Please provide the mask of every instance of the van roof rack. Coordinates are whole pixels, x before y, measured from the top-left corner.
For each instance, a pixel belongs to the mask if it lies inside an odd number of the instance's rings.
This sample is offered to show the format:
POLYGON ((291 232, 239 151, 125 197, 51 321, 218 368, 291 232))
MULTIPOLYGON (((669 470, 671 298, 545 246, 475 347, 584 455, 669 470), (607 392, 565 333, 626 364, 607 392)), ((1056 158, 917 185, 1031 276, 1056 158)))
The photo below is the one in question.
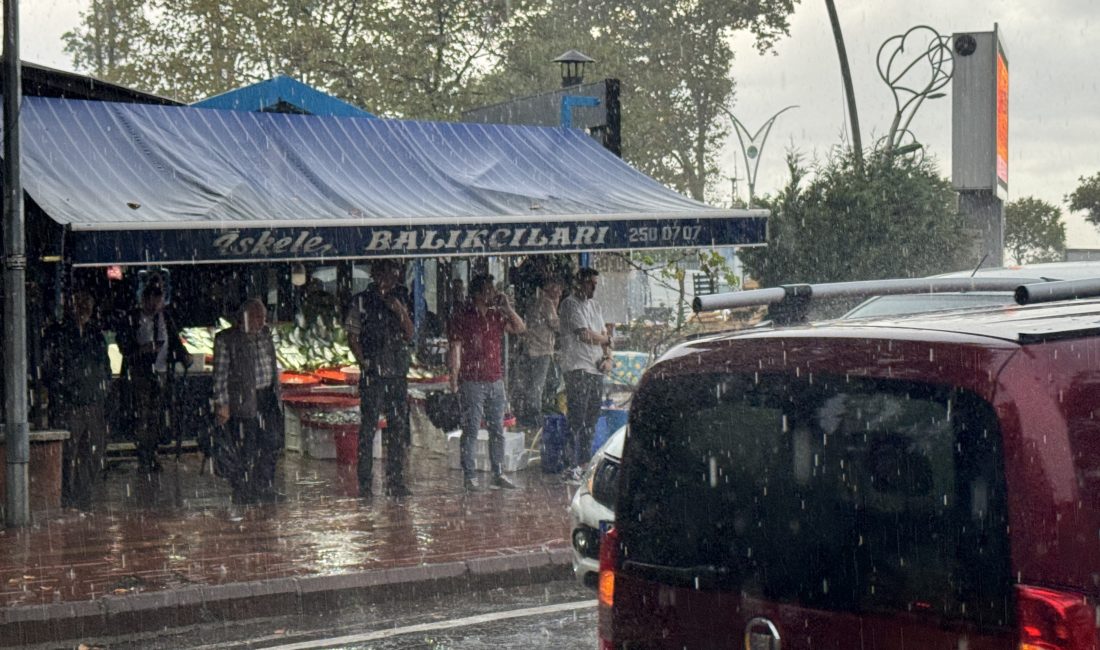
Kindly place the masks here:
POLYGON ((996 291, 1013 292, 1019 305, 1079 298, 1100 295, 1100 278, 1060 281, 1049 281, 1039 278, 966 277, 962 278, 934 278, 890 279, 812 284, 790 284, 777 287, 699 296, 694 298, 692 308, 696 312, 759 306, 769 306, 769 314, 776 323, 785 324, 804 322, 811 301, 841 298, 868 298, 873 296, 978 291, 996 291))

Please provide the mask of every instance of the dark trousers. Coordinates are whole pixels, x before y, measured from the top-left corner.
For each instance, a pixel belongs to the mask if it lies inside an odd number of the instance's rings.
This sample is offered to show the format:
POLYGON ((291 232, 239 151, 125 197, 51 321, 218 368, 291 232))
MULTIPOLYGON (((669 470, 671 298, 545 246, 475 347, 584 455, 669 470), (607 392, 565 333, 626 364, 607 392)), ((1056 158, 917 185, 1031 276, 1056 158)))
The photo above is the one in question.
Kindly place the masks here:
POLYGON ((594 436, 596 424, 600 415, 604 376, 600 374, 595 374, 580 370, 573 370, 565 373, 567 408, 567 421, 571 432, 569 444, 572 448, 572 458, 575 466, 581 466, 588 462, 591 455, 591 447, 594 436))
POLYGON ((386 487, 403 486, 408 448, 411 442, 407 396, 407 381, 405 377, 387 377, 367 376, 360 380, 360 402, 361 420, 358 439, 357 474, 361 495, 371 491, 373 462, 373 443, 380 413, 386 418, 387 425, 381 436, 386 468, 386 487))
POLYGON ((276 399, 271 388, 257 392, 257 400, 260 407, 260 415, 252 418, 231 417, 216 437, 215 466, 217 474, 229 482, 238 501, 251 501, 274 492, 274 478, 279 448, 278 426, 273 426, 272 418, 279 417, 276 399))
POLYGON ((541 424, 541 417, 544 391, 547 381, 547 374, 553 359, 553 355, 548 355, 532 357, 524 355, 520 360, 517 373, 518 377, 516 388, 513 392, 518 403, 514 405, 521 424, 533 428, 538 428, 541 424))
POLYGON ((87 509, 91 504, 91 492, 93 484, 104 468, 106 437, 106 421, 103 406, 99 403, 85 405, 68 405, 61 417, 62 423, 71 436, 63 443, 62 454, 62 505, 87 509))
POLYGON ((169 405, 167 382, 164 376, 153 373, 134 375, 132 383, 132 395, 135 418, 134 433, 136 440, 136 450, 139 462, 144 467, 155 465, 156 455, 162 433, 166 430, 169 420, 167 412, 169 405))

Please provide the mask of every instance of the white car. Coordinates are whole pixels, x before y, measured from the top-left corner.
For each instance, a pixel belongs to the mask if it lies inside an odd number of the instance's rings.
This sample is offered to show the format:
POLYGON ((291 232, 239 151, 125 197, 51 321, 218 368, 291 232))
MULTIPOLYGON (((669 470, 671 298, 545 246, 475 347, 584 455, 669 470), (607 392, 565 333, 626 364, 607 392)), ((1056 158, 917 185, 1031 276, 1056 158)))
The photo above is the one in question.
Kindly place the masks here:
POLYGON ((575 575, 583 584, 594 588, 597 581, 600 537, 614 519, 614 508, 623 446, 627 433, 627 426, 616 430, 595 453, 589 463, 581 484, 573 496, 569 509, 571 517, 572 533, 573 566, 575 575))

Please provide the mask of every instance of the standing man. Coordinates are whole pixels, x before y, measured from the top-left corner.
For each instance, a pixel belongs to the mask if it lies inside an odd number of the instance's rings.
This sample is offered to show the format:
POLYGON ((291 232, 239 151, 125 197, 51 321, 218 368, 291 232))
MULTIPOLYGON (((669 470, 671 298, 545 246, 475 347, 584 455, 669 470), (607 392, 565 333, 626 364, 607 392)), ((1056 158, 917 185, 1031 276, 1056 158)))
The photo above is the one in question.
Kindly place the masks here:
POLYGON ((579 481, 589 458, 596 424, 600 414, 604 374, 611 370, 611 335, 604 321, 600 306, 593 298, 598 282, 598 270, 583 267, 578 273, 575 290, 561 303, 560 318, 562 337, 561 367, 565 377, 567 406, 567 419, 571 433, 574 467, 566 470, 568 480, 579 481))
POLYGON ((361 369, 359 389, 360 393, 361 419, 359 432, 357 473, 360 497, 372 496, 373 443, 380 413, 387 418, 382 440, 386 466, 385 495, 404 498, 410 494, 405 482, 405 468, 408 448, 411 442, 407 396, 407 375, 410 364, 410 345, 414 335, 414 324, 410 316, 408 292, 401 283, 402 269, 397 260, 381 259, 371 263, 372 286, 354 297, 345 321, 349 345, 361 369))
POLYGON ((282 496, 275 491, 274 476, 283 423, 279 394, 278 372, 272 335, 266 324, 266 308, 260 299, 250 299, 243 305, 235 325, 217 334, 214 340, 214 398, 216 423, 221 427, 215 453, 215 464, 218 475, 227 479, 232 487, 234 503, 242 504, 259 501, 274 502, 282 496))
POLYGON ((492 477, 490 487, 496 489, 511 489, 516 486, 502 474, 504 447, 503 423, 506 401, 503 378, 502 349, 504 333, 519 334, 526 330, 524 322, 515 311, 508 297, 494 289, 492 275, 478 274, 471 279, 469 287, 469 301, 457 310, 448 329, 449 346, 448 355, 451 389, 458 392, 461 406, 462 429, 460 449, 465 491, 474 491, 479 487, 475 477, 474 451, 481 423, 484 418, 489 435, 489 446, 492 477))
POLYGON ((559 326, 558 306, 563 292, 563 282, 558 276, 551 276, 543 279, 534 304, 529 308, 525 319, 527 327, 524 339, 525 350, 517 365, 518 371, 516 410, 521 423, 532 431, 539 429, 547 372, 553 359, 559 326))
POLYGON ((71 311, 62 322, 51 327, 47 333, 46 378, 49 388, 49 403, 58 425, 69 431, 70 437, 64 442, 62 456, 62 505, 86 510, 90 507, 92 486, 104 469, 107 424, 104 412, 111 376, 110 363, 102 330, 93 320, 95 304, 91 294, 79 290, 72 296, 71 311))
POLYGON ((137 446, 137 452, 140 471, 155 472, 161 469, 156 455, 161 435, 168 427, 168 415, 171 405, 171 371, 177 361, 189 367, 193 361, 181 342, 178 328, 172 317, 166 313, 163 289, 158 279, 151 279, 142 290, 140 307, 128 313, 117 334, 119 347, 123 357, 122 374, 128 389, 128 398, 137 446))

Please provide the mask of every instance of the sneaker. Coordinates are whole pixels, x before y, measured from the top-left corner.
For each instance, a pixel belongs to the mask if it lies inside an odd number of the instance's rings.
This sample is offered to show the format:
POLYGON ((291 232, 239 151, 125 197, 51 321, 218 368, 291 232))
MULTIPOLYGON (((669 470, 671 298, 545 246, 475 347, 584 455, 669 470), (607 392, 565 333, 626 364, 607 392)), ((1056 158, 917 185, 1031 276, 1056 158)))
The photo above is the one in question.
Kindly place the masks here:
POLYGON ((516 489, 516 485, 503 475, 497 475, 491 480, 490 487, 492 489, 516 489))
POLYGON ((582 480, 584 472, 583 468, 580 465, 566 470, 563 474, 563 479, 568 483, 574 485, 579 485, 582 480))
POLYGON ((479 484, 475 478, 465 478, 463 484, 465 492, 474 492, 480 490, 479 484))
POLYGON ((403 484, 390 486, 385 488, 385 494, 390 497, 401 498, 408 497, 412 495, 411 491, 403 484))
POLYGON ((249 491, 243 490, 234 490, 231 496, 231 505, 241 506, 255 504, 257 500, 256 496, 249 491))

